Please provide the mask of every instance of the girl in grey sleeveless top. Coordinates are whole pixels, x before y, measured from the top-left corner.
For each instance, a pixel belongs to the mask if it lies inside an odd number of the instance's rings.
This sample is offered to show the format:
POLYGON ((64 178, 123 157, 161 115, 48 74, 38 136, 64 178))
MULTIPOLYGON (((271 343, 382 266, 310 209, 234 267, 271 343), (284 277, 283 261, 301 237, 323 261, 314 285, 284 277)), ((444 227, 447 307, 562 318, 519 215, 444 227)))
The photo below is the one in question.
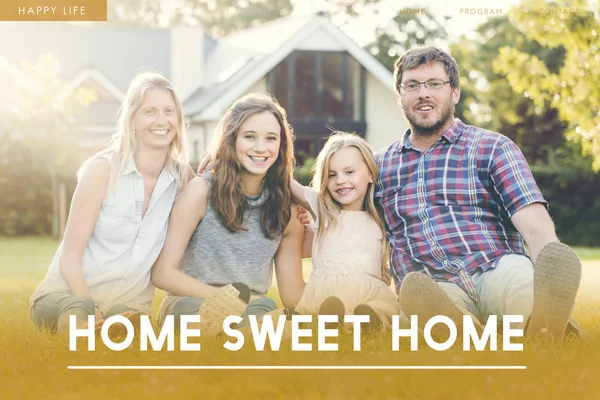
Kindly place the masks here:
POLYGON ((206 158, 212 167, 211 172, 192 179, 175 203, 171 216, 165 245, 153 268, 152 279, 154 285, 168 292, 159 312, 159 325, 168 314, 177 316, 197 313, 204 299, 213 294, 222 286, 241 282, 250 288, 251 296, 245 315, 261 315, 276 308, 275 302, 265 297, 271 284, 274 262, 280 296, 284 306, 292 308, 297 304, 304 287, 301 268, 301 246, 303 235, 303 227, 295 216, 296 210, 292 206, 289 186, 293 162, 292 135, 284 110, 270 96, 253 94, 239 99, 226 113, 217 127, 215 148, 206 158))

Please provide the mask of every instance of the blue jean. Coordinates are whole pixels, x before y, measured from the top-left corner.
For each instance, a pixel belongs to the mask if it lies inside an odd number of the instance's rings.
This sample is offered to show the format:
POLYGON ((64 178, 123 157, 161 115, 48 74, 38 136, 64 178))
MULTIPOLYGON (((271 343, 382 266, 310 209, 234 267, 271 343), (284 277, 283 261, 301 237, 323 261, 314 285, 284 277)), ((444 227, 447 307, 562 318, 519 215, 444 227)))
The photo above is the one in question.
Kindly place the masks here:
MULTIPOLYGON (((95 314, 95 305, 93 299, 86 297, 72 296, 69 292, 61 291, 50 293, 41 297, 35 301, 30 311, 32 320, 38 329, 47 329, 53 332, 62 332, 68 330, 69 316, 74 314, 77 318, 77 322, 87 322, 87 316, 95 314)), ((111 316, 134 310, 125 305, 117 304, 112 307, 103 316, 105 319, 111 316)))
MULTIPOLYGON (((167 315, 175 315, 175 326, 178 330, 180 323, 180 315, 194 315, 198 313, 200 307, 203 302, 203 299, 192 297, 181 297, 172 305, 171 310, 169 310, 165 313, 159 313, 159 318, 158 323, 160 327, 164 322, 164 317, 167 315)), ((239 326, 241 327, 249 325, 249 316, 254 315, 258 318, 267 313, 276 309, 277 309, 275 301, 268 297, 264 297, 250 301, 242 315, 242 321, 239 326)))

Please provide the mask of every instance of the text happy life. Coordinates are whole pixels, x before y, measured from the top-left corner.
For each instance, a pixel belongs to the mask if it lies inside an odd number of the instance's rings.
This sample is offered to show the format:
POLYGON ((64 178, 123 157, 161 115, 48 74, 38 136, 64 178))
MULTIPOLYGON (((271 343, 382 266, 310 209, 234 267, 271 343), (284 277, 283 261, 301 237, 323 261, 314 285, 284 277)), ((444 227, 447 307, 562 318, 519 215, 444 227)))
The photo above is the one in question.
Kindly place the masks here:
POLYGON ((65 6, 57 10, 57 6, 37 6, 33 7, 18 7, 18 15, 86 15, 85 6, 65 6))

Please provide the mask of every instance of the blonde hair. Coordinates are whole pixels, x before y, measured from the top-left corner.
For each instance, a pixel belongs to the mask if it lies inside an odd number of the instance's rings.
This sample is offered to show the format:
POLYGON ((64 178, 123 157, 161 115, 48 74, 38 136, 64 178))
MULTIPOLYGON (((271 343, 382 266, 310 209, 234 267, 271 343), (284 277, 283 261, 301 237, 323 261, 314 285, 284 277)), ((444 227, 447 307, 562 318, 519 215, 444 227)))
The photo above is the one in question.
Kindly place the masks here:
POLYGON ((98 152, 84 162, 77 175, 79 176, 87 163, 112 152, 112 160, 108 188, 109 193, 114 189, 119 176, 121 176, 128 163, 129 158, 137 150, 137 139, 132 124, 133 115, 140 108, 146 91, 150 89, 160 89, 170 91, 173 96, 178 117, 178 129, 170 145, 165 166, 170 169, 181 190, 188 180, 187 141, 185 131, 185 122, 182 104, 171 82, 158 72, 150 71, 145 71, 138 74, 131 82, 119 111, 116 131, 110 138, 110 144, 104 149, 98 152))
MULTIPOLYGON (((378 167, 373 157, 373 152, 365 140, 356 134, 334 131, 317 157, 315 165, 312 187, 321 194, 318 199, 319 217, 317 236, 317 247, 326 229, 332 229, 337 223, 341 207, 339 203, 333 199, 327 187, 329 176, 330 159, 336 152, 348 147, 354 147, 360 152, 370 174, 375 182, 378 178, 378 167)), ((389 257, 387 242, 385 235, 385 224, 380 210, 374 202, 374 181, 368 185, 363 208, 377 224, 383 234, 382 269, 382 279, 389 284, 390 278, 388 263, 389 257)))
POLYGON ((204 161, 212 165, 213 181, 210 196, 211 204, 221 217, 224 225, 233 232, 243 229, 243 219, 247 206, 242 188, 240 172, 243 168, 236 155, 236 142, 240 127, 250 116, 263 112, 270 112, 277 120, 281 129, 281 140, 277 160, 269 169, 262 183, 262 189, 268 189, 268 196, 266 202, 261 211, 261 229, 266 237, 273 238, 284 230, 290 219, 292 202, 291 191, 289 186, 295 161, 293 151, 293 131, 287 120, 287 116, 285 111, 272 96, 261 94, 249 94, 236 101, 227 111, 216 128, 212 149, 204 161))

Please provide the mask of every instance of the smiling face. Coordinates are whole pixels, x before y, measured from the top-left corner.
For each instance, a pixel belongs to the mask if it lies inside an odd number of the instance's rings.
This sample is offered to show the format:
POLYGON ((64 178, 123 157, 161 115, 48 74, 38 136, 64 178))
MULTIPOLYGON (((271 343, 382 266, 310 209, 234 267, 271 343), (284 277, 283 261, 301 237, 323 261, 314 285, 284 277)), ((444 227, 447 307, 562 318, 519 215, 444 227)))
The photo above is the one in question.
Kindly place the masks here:
MULTIPOLYGON (((400 91, 400 105, 405 115, 411 126, 411 130, 417 135, 428 136, 435 135, 446 129, 453 123, 454 117, 454 108, 460 97, 460 88, 452 88, 447 84, 438 89, 428 89, 421 85, 417 91, 413 92, 400 91)), ((409 70, 403 72, 401 85, 404 86, 411 82, 424 82, 433 79, 439 79, 443 81, 448 81, 448 76, 442 63, 434 62, 430 64, 423 64, 413 69, 409 70)))
POLYGON ((142 146, 155 149, 159 149, 168 148, 179 129, 179 117, 177 113, 174 99, 170 90, 157 88, 152 88, 147 90, 144 94, 141 105, 133 115, 132 119, 132 123, 137 140, 138 146, 142 146))
POLYGON ((348 146, 332 154, 329 161, 327 189, 334 200, 339 203, 342 210, 353 211, 362 211, 365 198, 369 184, 373 182, 373 178, 370 173, 361 153, 355 146, 348 146))
POLYGON ((278 157, 281 143, 281 127, 276 117, 270 111, 264 111, 249 116, 241 125, 238 131, 235 144, 236 157, 242 168, 241 174, 243 179, 250 176, 264 178, 270 168, 276 161, 278 157))

